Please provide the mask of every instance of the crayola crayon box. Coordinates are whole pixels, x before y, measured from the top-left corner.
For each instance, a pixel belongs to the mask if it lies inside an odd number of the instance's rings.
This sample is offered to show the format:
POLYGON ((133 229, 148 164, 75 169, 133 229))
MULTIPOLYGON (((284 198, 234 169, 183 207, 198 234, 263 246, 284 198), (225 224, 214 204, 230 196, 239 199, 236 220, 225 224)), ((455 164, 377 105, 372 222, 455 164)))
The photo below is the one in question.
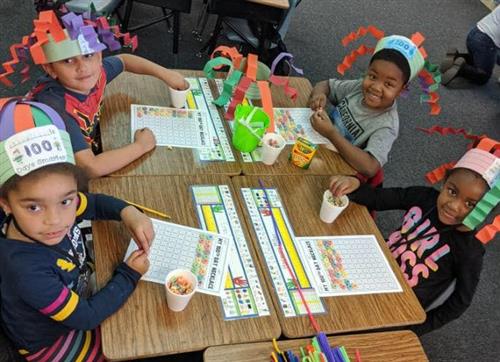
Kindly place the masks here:
POLYGON ((298 137, 293 147, 289 157, 290 161, 295 165, 299 167, 304 169, 308 169, 313 158, 317 150, 318 146, 305 139, 306 138, 298 137))

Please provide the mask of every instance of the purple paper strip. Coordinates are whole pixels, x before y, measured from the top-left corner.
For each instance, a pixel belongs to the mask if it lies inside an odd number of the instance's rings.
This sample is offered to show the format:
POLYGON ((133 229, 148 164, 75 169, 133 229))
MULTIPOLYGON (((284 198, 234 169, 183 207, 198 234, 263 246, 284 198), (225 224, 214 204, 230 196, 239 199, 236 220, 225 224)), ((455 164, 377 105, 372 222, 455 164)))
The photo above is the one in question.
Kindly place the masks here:
POLYGON ((0 120, 3 122, 0 122, 0 141, 3 141, 13 135, 15 131, 14 126, 13 114, 17 99, 12 99, 14 100, 10 100, 5 104, 0 112, 0 120))
POLYGON ((303 70, 294 66, 293 63, 294 56, 290 53, 282 52, 275 58, 272 64, 271 69, 271 74, 274 74, 277 64, 284 58, 289 58, 288 62, 291 68, 293 68, 295 72, 301 75, 303 75, 303 70))

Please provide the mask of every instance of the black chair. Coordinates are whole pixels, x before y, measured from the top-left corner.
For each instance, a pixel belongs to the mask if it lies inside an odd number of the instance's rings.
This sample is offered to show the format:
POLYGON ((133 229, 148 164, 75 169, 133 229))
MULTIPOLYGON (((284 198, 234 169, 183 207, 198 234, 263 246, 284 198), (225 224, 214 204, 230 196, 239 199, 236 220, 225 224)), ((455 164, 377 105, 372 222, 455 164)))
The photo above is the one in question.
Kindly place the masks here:
POLYGON ((243 34, 227 20, 230 18, 239 18, 258 22, 257 36, 259 41, 256 49, 261 59, 267 58, 267 54, 271 43, 278 37, 277 28, 286 13, 285 9, 276 8, 243 0, 208 0, 208 14, 213 14, 218 16, 214 30, 211 37, 200 50, 197 56, 206 51, 210 54, 215 48, 217 40, 222 30, 223 24, 228 27, 249 44, 255 47, 254 44, 246 39, 245 34, 243 34))
POLYGON ((169 19, 173 17, 173 53, 178 54, 178 49, 180 26, 180 13, 190 13, 192 0, 126 0, 124 18, 122 24, 122 32, 133 32, 158 23, 162 21, 166 21, 168 30, 170 30, 169 19), (148 22, 132 27, 128 27, 133 5, 135 3, 140 3, 161 8, 163 14, 164 15, 153 19, 148 22))

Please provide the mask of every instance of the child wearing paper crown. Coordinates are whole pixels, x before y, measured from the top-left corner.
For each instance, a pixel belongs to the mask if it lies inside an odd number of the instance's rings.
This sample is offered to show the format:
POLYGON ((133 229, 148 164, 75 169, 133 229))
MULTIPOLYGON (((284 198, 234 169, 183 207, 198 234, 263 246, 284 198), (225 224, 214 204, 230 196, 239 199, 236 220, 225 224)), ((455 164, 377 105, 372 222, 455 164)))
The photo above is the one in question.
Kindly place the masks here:
MULTIPOLYGON (((368 27, 367 31, 379 40, 376 46, 367 71, 363 79, 355 80, 344 80, 332 79, 319 82, 314 87, 309 99, 309 106, 315 111, 311 118, 312 127, 330 141, 344 159, 355 169, 368 178, 373 177, 386 162, 393 143, 398 136, 399 122, 396 100, 407 88, 409 81, 413 80, 424 68, 425 53, 419 46, 424 39, 417 33, 410 39, 402 36, 394 35, 382 38, 383 32, 373 27, 368 27), (327 106, 327 100, 334 106, 327 106)), ((362 45, 344 60, 338 69, 342 74, 352 63, 357 56, 367 53, 369 49, 362 45)), ((345 45, 356 37, 353 33, 342 41, 345 45)))
POLYGON ((348 194, 351 200, 375 210, 406 210, 401 227, 393 232, 386 242, 399 265, 407 282, 413 289, 423 308, 427 310, 440 295, 455 281, 454 291, 442 304, 428 311, 425 323, 413 328, 417 334, 423 334, 440 327, 458 317, 467 309, 472 301, 481 273, 484 251, 483 243, 490 241, 500 229, 500 215, 496 215, 494 222, 478 232, 473 231, 498 204, 500 197, 500 143, 484 137, 476 147, 470 150, 445 174, 444 169, 452 166, 448 164, 441 167, 428 174, 428 179, 436 182, 444 178, 440 192, 433 188, 420 186, 404 188, 372 188, 366 185, 360 185, 360 181, 355 177, 347 176, 333 176, 330 187, 332 193, 337 196, 348 194))
POLYGON ((10 98, 0 100, 0 297, 2 326, 21 354, 30 361, 76 360, 83 361, 101 361, 99 324, 120 308, 134 290, 140 278, 148 269, 147 251, 154 236, 151 220, 132 206, 119 199, 100 194, 85 194, 78 191, 78 178, 81 173, 75 165, 69 135, 60 116, 52 109, 44 104, 10 98), (89 259, 77 223, 83 219, 102 220, 121 220, 141 247, 125 261, 118 265, 112 278, 96 295, 90 295, 88 285, 90 270, 89 259))
MULTIPOLYGON (((91 178, 109 174, 125 166, 153 149, 156 143, 153 133, 148 129, 136 130, 133 143, 118 149, 102 152, 99 133, 99 120, 106 84, 110 82, 123 71, 154 76, 162 80, 174 89, 185 89, 187 83, 182 75, 140 57, 128 54, 124 54, 102 58, 102 51, 109 47, 111 51, 120 48, 120 44, 114 37, 121 36, 127 44, 135 48, 135 38, 129 38, 127 34, 117 34, 115 27, 110 27, 104 17, 93 20, 84 19, 82 15, 76 15, 70 12, 58 19, 54 11, 41 11, 38 19, 34 20, 35 28, 33 34, 21 44, 16 46, 26 52, 28 48, 35 64, 40 64, 47 73, 31 91, 31 96, 36 100, 50 105, 64 118, 67 130, 70 135, 77 165, 83 168, 91 178)), ((0 75, 0 81, 10 84, 6 77, 13 72, 7 61, 3 66, 7 71, 0 75)), ((14 60, 17 56, 16 52, 11 50, 14 60)))

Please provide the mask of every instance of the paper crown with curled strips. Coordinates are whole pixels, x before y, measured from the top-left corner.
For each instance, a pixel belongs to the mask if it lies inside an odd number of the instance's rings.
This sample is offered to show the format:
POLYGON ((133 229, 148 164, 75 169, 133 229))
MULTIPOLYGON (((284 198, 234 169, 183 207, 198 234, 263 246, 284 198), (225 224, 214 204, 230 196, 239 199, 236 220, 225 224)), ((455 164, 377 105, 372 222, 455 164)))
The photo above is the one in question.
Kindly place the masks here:
MULTIPOLYGON (((490 188, 489 190, 476 205, 473 210, 469 213, 462 223, 470 229, 474 229, 480 225, 486 218, 491 211, 500 203, 500 143, 485 136, 475 136, 468 133, 461 129, 446 128, 435 126, 429 129, 420 129, 425 132, 430 133, 439 133, 443 135, 450 134, 461 134, 465 137, 474 141, 471 147, 459 161, 444 164, 426 174, 426 179, 433 184, 442 180, 445 176, 447 170, 459 168, 465 168, 476 172, 485 180, 490 188)), ((500 215, 497 215, 491 224, 485 226, 475 234, 481 242, 486 243, 490 241, 500 229, 500 215)))
POLYGON ((37 169, 51 164, 67 162, 75 164, 74 156, 69 135, 66 131, 64 122, 57 112, 47 105, 18 98, 2 98, 0 102, 0 186, 15 174, 23 176, 37 169))
POLYGON ((218 46, 211 55, 211 60, 207 62, 204 68, 204 72, 208 78, 215 78, 214 70, 217 70, 224 66, 229 66, 228 77, 224 80, 223 91, 220 96, 214 103, 219 106, 224 106, 232 99, 225 115, 225 119, 233 119, 236 105, 242 103, 247 91, 252 84, 256 82, 260 92, 263 108, 270 119, 270 124, 267 131, 274 132, 274 116, 271 93, 269 83, 283 87, 286 95, 295 100, 297 96, 297 90, 289 86, 288 77, 281 77, 274 74, 277 64, 281 61, 286 60, 291 68, 299 74, 303 74, 302 70, 293 66, 293 56, 289 53, 282 53, 277 56, 273 62, 270 71, 265 64, 258 62, 258 57, 254 54, 248 54, 244 69, 240 70, 243 61, 243 57, 234 47, 218 46), (266 68, 269 75, 263 80, 258 80, 257 76, 259 68, 266 68))
POLYGON ((107 48, 114 52, 123 46, 118 40, 121 39, 124 46, 128 46, 135 50, 137 46, 137 36, 131 37, 128 33, 124 34, 119 32, 118 26, 111 26, 105 17, 89 18, 87 14, 79 15, 69 12, 62 16, 60 21, 53 10, 39 12, 39 18, 34 20, 34 29, 31 35, 23 37, 22 42, 11 46, 10 51, 12 59, 3 64, 4 72, 0 74, 0 81, 7 86, 14 86, 8 77, 15 72, 14 68, 19 62, 24 65, 20 72, 24 83, 29 77, 29 67, 28 62, 30 55, 34 64, 45 64, 81 55, 89 54, 101 51, 107 48))
POLYGON ((384 37, 384 32, 371 25, 367 27, 360 27, 356 32, 352 32, 342 39, 342 44, 344 47, 355 40, 368 34, 370 34, 378 41, 374 49, 363 44, 346 56, 344 58, 341 64, 337 65, 337 71, 343 75, 347 69, 351 68, 358 57, 367 54, 374 54, 383 49, 392 49, 397 51, 404 56, 408 63, 410 70, 410 81, 418 76, 419 80, 419 85, 424 93, 419 100, 429 104, 431 108, 430 115, 436 115, 440 113, 439 96, 436 92, 441 81, 441 76, 437 65, 432 64, 426 60, 427 54, 422 45, 425 39, 421 33, 415 33, 409 38, 398 35, 393 35, 384 37))

